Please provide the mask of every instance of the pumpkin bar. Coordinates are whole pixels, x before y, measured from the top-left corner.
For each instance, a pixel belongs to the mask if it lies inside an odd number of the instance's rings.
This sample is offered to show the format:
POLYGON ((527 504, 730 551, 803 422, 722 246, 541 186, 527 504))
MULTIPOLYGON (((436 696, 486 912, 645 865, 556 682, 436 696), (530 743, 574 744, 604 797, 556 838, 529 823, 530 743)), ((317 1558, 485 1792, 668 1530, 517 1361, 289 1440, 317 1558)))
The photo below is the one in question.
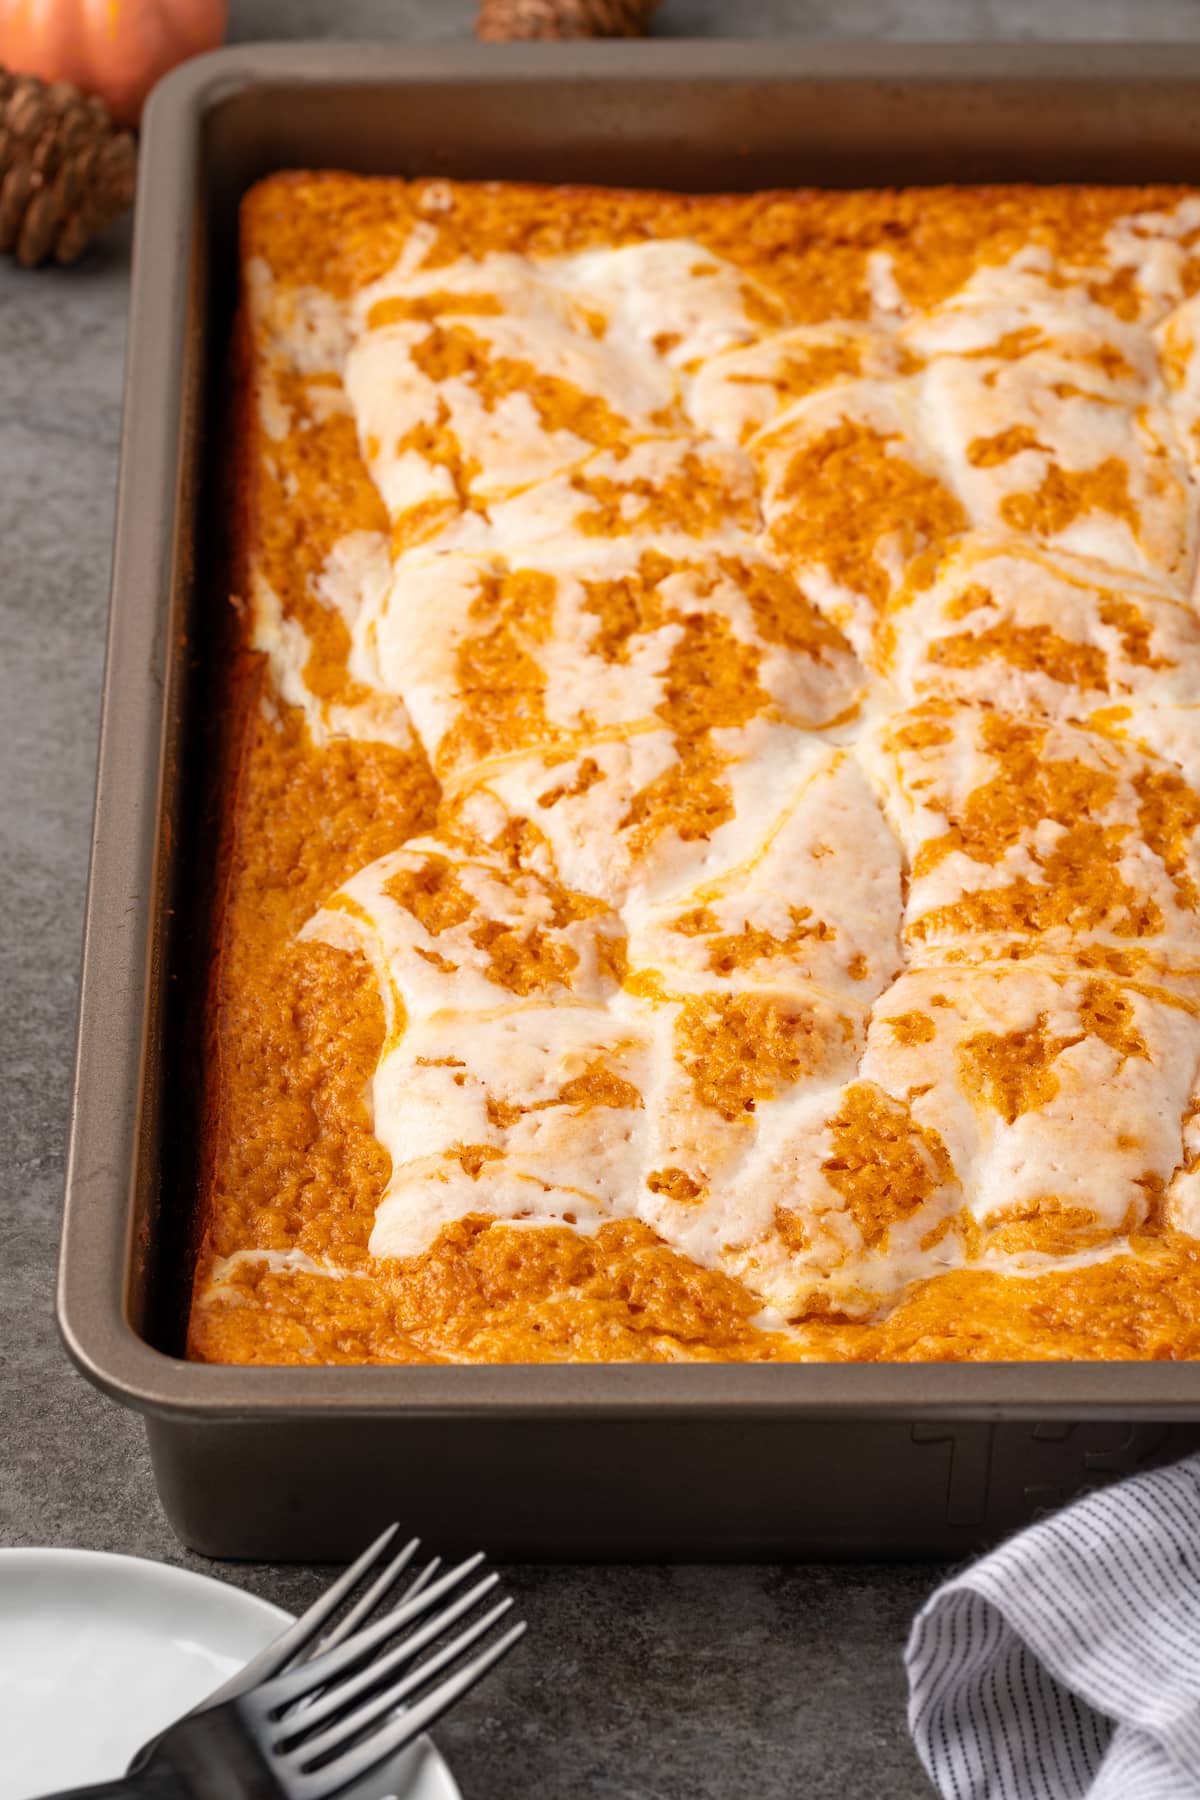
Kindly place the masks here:
POLYGON ((238 641, 226 675, 229 764, 209 982, 200 1225, 188 1354, 230 1364, 1164 1358, 1200 1356, 1200 508, 1200 194, 1181 189, 989 188, 706 196, 295 172, 270 177, 245 198, 231 435, 238 641))

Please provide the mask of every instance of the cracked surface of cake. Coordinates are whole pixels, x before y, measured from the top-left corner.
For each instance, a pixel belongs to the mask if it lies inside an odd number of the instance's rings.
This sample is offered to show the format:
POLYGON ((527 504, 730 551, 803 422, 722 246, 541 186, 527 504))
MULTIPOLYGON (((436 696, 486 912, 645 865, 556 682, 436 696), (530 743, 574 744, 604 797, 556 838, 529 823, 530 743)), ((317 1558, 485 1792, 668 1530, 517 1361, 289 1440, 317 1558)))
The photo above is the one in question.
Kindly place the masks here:
POLYGON ((1163 1357, 1200 1356, 1200 510, 1200 195, 1177 189, 956 189, 709 197, 295 173, 269 178, 245 199, 234 425, 239 646, 229 678, 230 772, 209 997, 201 1225, 188 1354, 219 1363, 1163 1357))

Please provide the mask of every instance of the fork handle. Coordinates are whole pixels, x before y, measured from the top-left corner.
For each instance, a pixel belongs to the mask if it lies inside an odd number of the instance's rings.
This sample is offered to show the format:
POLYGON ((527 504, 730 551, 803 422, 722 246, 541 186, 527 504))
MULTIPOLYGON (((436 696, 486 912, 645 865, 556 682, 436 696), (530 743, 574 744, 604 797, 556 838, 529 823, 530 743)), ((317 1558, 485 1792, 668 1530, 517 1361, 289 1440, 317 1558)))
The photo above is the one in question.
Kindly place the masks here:
POLYGON ((192 1800, 192 1792, 171 1768, 161 1765, 144 1765, 137 1772, 87 1786, 57 1791, 44 1797, 40 1800, 192 1800))

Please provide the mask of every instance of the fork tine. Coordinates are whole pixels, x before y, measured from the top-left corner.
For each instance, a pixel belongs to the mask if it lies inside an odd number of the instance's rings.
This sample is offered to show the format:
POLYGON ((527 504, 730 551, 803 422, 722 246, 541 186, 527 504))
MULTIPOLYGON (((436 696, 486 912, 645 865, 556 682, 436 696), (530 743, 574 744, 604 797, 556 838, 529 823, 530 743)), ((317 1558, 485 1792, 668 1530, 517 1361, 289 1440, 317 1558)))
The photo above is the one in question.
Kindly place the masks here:
MULTIPOLYGON (((237 1697, 286 1670, 313 1642, 326 1620, 333 1615, 362 1578, 378 1565, 400 1531, 398 1523, 393 1523, 362 1553, 301 1616, 202 1703, 203 1710, 237 1697)), ((419 1545, 420 1539, 413 1539, 399 1555, 410 1562, 419 1545)))
POLYGON ((262 1711, 272 1716, 319 1688, 324 1688, 339 1675, 365 1659, 377 1646, 398 1635, 405 1625, 424 1615, 484 1561, 480 1553, 467 1559, 371 1624, 364 1627, 338 1646, 282 1673, 258 1690, 257 1701, 262 1711))
POLYGON ((434 1556, 405 1591, 401 1598, 401 1603, 405 1603, 423 1589, 433 1578, 442 1564, 442 1557, 434 1556))
POLYGON ((405 1591, 401 1598, 401 1604, 405 1603, 423 1589, 435 1576, 442 1563, 442 1559, 435 1555, 405 1591))
MULTIPOLYGON (((395 1562, 386 1568, 330 1632, 322 1639, 318 1649, 322 1653, 336 1647, 368 1620, 402 1575, 407 1564, 395 1562)), ((407 1587, 400 1599, 401 1604, 411 1598, 425 1586, 440 1565, 441 1558, 434 1557, 407 1587)))
POLYGON ((525 1622, 518 1622, 501 1638, 487 1647, 424 1699, 366 1741, 302 1778, 304 1800, 332 1800, 382 1765, 421 1734, 485 1676, 514 1647, 526 1630, 525 1622))
POLYGON ((293 1744, 333 1715, 344 1713, 353 1702, 376 1689, 396 1670, 413 1661, 426 1646, 442 1635, 496 1587, 499 1577, 493 1573, 426 1620, 421 1626, 380 1657, 373 1659, 347 1679, 333 1682, 316 1698, 287 1712, 277 1723, 276 1748, 293 1744))
POLYGON ((306 1740, 292 1754, 300 1769, 311 1769, 315 1762, 353 1744, 366 1728, 395 1710, 407 1696, 426 1687, 447 1666, 457 1661, 511 1609, 514 1601, 507 1597, 467 1627, 434 1655, 353 1709, 338 1716, 325 1730, 306 1740))
POLYGON ((398 1669, 418 1656, 429 1643, 442 1636, 498 1585, 499 1575, 489 1575, 418 1627, 381 1656, 377 1656, 345 1681, 335 1681, 307 1705, 293 1706, 279 1722, 278 1745, 291 1744, 333 1715, 342 1713, 363 1694, 369 1694, 398 1669))

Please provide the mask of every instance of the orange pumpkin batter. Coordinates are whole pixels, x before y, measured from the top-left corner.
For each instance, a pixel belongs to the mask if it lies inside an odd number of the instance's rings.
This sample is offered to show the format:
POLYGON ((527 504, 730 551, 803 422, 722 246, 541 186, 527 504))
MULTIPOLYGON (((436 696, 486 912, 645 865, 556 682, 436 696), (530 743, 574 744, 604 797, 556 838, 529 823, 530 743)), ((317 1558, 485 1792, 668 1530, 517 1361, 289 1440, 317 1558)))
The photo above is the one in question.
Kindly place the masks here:
MULTIPOLYGON (((1003 188, 712 197, 288 173, 256 187, 242 209, 244 291, 237 404, 239 648, 230 681, 233 758, 209 1000, 203 1211, 188 1355, 231 1363, 1169 1358, 1200 1355, 1200 1239, 1190 1233, 1191 1090, 1174 1102, 1175 1162, 1147 1148, 1134 1203, 1117 1218, 1052 1187, 1002 1206, 973 1200, 933 1100, 943 1066, 989 1132, 1013 1131, 1071 1090, 1070 1056, 1109 1056, 1114 1080, 1137 1080, 1200 1010, 1200 917, 1191 855, 1200 809, 1174 697, 1118 691, 1105 632, 1147 682, 1170 678, 1139 595, 1190 608, 1192 496, 1170 410, 1187 377, 1189 300, 1200 288, 1200 215, 1182 190, 1003 188), (530 1224, 469 1203, 539 1105, 633 1123, 659 1102, 622 1066, 594 1057, 544 1102, 488 1097, 484 1137, 449 1144, 462 1210, 412 1255, 372 1254, 370 1237, 394 1172, 372 1111, 376 1073, 406 1039, 406 992, 387 990, 366 946, 310 929, 325 908, 354 924, 356 875, 431 832, 445 849, 390 874, 380 891, 421 929, 429 977, 455 982, 460 933, 504 1004, 552 999, 583 979, 579 931, 596 931, 597 982, 647 1010, 669 1008, 680 1108, 700 1109, 708 1151, 648 1158, 649 1219, 629 1203, 585 1231, 567 1212, 530 1224), (677 962, 641 952, 620 898, 563 878, 560 821, 613 786, 613 745, 654 746, 660 761, 612 817, 632 869, 674 844, 703 850, 738 823, 745 733, 796 733, 829 772, 872 731, 882 692, 891 717, 866 778, 881 833, 897 833, 895 961, 886 967, 800 885, 768 921, 734 910, 736 882, 711 880, 655 925, 677 962), (625 706, 651 633, 665 646, 644 718, 565 713, 555 686, 556 576, 490 550, 445 666, 443 729, 414 728, 407 695, 368 675, 377 649, 329 572, 361 550, 381 584, 409 557, 469 556, 543 481, 583 547, 647 540, 628 568, 580 578, 579 639, 625 706), (783 1177, 766 1225, 777 1261, 811 1259, 809 1285, 784 1307, 754 1257, 689 1254, 689 1229, 777 1098, 832 1083, 820 1124, 819 1207, 792 1203, 783 1177), (622 300, 587 298, 588 254, 683 241, 698 248, 687 278, 717 284, 742 337, 683 363, 688 317, 636 342, 673 394, 590 390, 583 342, 604 354, 622 300), (1100 595, 1092 637, 1019 619, 986 583, 951 596, 925 666, 982 689, 947 700, 889 687, 907 621, 963 541, 991 534, 1092 569, 1100 595), (572 375, 542 367, 497 339, 517 274, 584 260, 568 323, 572 375), (406 373, 440 397, 389 440, 346 372, 347 347, 408 332, 406 373), (479 448, 516 397, 528 404, 533 452, 578 440, 578 450, 500 495, 479 448), (474 918, 460 857, 482 857, 500 880, 537 874, 544 928, 474 918), (1002 712, 985 693, 989 670, 1130 709, 1002 712), (1027 966, 1052 997, 1011 1023, 971 1012, 979 979, 998 1005, 1027 966), (871 1270, 902 1240, 916 1273, 887 1292, 871 1270), (357 302, 418 243, 420 280, 357 302), (535 766, 528 816, 502 787, 506 771, 535 766), (970 724, 970 790, 962 782, 947 715, 970 724), (1161 331, 1165 374, 1137 363, 1161 331), (1129 441, 1105 437, 1104 408, 1120 412, 1129 441), (956 405, 981 415, 954 446, 956 405), (1071 466, 1078 437, 1097 446, 1089 467, 1071 466), (637 458, 687 444, 669 469, 637 458), (1006 369, 1025 382, 1005 419, 1006 369), (992 381, 960 403, 958 382, 992 381)), ((805 868, 839 852, 816 835, 805 868)))

